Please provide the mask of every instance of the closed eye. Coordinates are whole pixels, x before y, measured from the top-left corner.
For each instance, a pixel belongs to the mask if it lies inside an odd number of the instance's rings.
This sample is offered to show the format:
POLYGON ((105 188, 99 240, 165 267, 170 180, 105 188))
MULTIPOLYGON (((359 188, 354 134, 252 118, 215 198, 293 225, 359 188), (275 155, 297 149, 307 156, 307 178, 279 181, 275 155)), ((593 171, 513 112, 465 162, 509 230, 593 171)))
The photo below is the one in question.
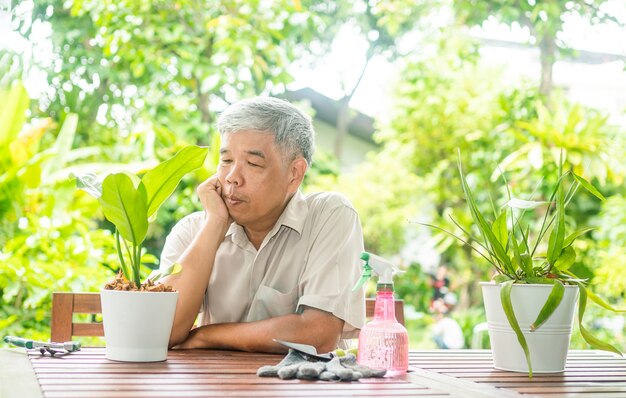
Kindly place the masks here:
POLYGON ((262 167, 261 165, 250 162, 248 162, 249 165, 255 167, 262 167))

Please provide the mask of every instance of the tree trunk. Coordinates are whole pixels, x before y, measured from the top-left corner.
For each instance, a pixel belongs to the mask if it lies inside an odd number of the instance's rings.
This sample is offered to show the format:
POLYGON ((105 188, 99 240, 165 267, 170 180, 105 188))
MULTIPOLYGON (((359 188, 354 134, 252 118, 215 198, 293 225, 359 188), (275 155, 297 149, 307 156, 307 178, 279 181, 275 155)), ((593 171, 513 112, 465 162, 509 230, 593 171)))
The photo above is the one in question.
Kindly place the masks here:
POLYGON ((548 97, 549 97, 553 88, 553 78, 552 74, 553 68, 556 58, 556 47, 555 36, 547 32, 541 39, 539 49, 540 47, 541 74, 540 93, 548 97))
POLYGON ((337 159, 341 163, 342 154, 343 148, 343 143, 348 131, 348 127, 350 119, 350 113, 349 105, 350 97, 346 96, 339 101, 338 114, 337 113, 336 129, 336 133, 334 147, 334 154, 337 159))

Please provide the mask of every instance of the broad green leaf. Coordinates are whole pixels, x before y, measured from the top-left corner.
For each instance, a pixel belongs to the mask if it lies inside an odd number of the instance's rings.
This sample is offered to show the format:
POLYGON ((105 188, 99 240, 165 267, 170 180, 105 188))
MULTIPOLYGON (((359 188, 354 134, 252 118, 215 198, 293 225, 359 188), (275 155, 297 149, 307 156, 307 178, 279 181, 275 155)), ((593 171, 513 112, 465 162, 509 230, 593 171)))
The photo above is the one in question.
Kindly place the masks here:
POLYGON ((135 188, 130 177, 123 173, 118 173, 107 176, 102 183, 102 194, 99 199, 103 209, 105 217, 114 224, 122 238, 130 242, 135 246, 140 245, 145 238, 148 229, 147 202, 146 191, 142 184, 135 188))
POLYGON ((173 157, 162 163, 145 173, 141 180, 146 189, 148 206, 147 211, 148 217, 152 216, 158 210, 161 205, 174 191, 184 175, 202 166, 208 152, 208 147, 188 146, 181 150, 173 157))
POLYGON ((506 246, 508 239, 507 219, 506 215, 506 211, 502 211, 498 217, 497 217, 492 226, 492 231, 500 243, 504 246, 506 246))
POLYGON ((564 295, 565 289, 561 282, 557 280, 553 280, 553 287, 548 297, 536 319, 530 326, 531 331, 538 329, 554 312, 561 302, 564 295))
POLYGON ((163 270, 159 269, 154 270, 148 277, 147 280, 150 280, 154 282, 158 280, 167 276, 176 274, 182 271, 182 267, 179 263, 175 263, 163 270))
POLYGON ((604 301, 604 300, 595 294, 591 291, 586 291, 587 294, 590 299, 597 304, 602 307, 613 312, 620 313, 625 313, 626 309, 617 309, 612 306, 604 301))
POLYGON ((102 193, 102 183, 98 179, 96 175, 89 173, 81 176, 77 176, 73 174, 70 174, 70 178, 75 178, 77 188, 83 190, 97 199, 101 197, 102 193))
POLYGON ((529 209, 538 207, 542 205, 548 204, 550 202, 542 201, 530 201, 514 198, 511 199, 505 203, 505 206, 507 206, 511 208, 520 209, 529 209))
POLYGON ((5 147, 17 136, 25 122, 26 118, 26 111, 29 107, 30 101, 28 94, 21 81, 15 81, 9 90, 0 93, 0 147, 5 147))
POLYGON ((141 178, 136 174, 135 173, 123 170, 123 171, 118 172, 121 174, 124 174, 129 177, 135 189, 138 189, 141 182, 141 178))
POLYGON ((512 287, 515 281, 511 280, 501 284, 501 289, 500 293, 501 303, 509 324, 515 333, 520 344, 524 352, 529 371, 529 377, 532 377, 532 368, 529 349, 525 337, 522 332, 513 310, 511 295, 512 287))
POLYGON ((212 137, 210 146, 209 150, 210 152, 210 160, 211 162, 210 167, 212 170, 216 170, 219 163, 220 157, 221 141, 221 137, 219 133, 215 132, 212 137))
POLYGON ((593 227, 588 227, 579 230, 575 232, 570 235, 564 240, 563 247, 567 247, 569 246, 580 236, 591 230, 596 229, 593 227))
POLYGON ((584 178, 573 173, 574 178, 589 192, 595 196, 599 199, 603 201, 607 199, 590 183, 585 179, 584 178))
POLYGON ((586 288, 582 283, 578 283, 579 291, 579 309, 578 313, 579 327, 581 334, 584 339, 592 348, 607 351, 613 352, 621 356, 622 355, 621 351, 616 348, 612 345, 608 343, 602 341, 597 338, 587 331, 585 327, 583 326, 582 321, 586 307, 587 299, 587 292, 586 288))
POLYGON ((555 260, 554 267, 560 272, 567 270, 574 264, 576 257, 576 253, 574 248, 570 246, 566 246, 562 251, 560 256, 555 260))

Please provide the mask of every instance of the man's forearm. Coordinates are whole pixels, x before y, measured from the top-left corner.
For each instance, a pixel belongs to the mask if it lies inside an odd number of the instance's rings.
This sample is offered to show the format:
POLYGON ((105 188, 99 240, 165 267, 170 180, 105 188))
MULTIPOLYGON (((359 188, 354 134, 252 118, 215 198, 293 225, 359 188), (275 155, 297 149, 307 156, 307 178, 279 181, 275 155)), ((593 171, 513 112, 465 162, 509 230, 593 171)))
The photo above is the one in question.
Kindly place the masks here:
POLYGON ((192 330, 185 342, 177 348, 199 348, 232 349, 251 352, 284 353, 286 349, 272 340, 279 339, 289 341, 295 341, 315 346, 319 352, 326 352, 335 349, 340 338, 343 327, 343 320, 325 312, 313 309, 306 309, 303 314, 292 314, 254 322, 240 323, 228 323, 207 325, 192 330))
POLYGON ((217 250, 224 236, 226 227, 222 223, 212 222, 209 218, 191 244, 178 261, 182 267, 182 272, 164 278, 162 282, 172 286, 179 292, 173 328, 170 340, 170 347, 185 340, 195 321, 204 297, 211 273, 217 250))

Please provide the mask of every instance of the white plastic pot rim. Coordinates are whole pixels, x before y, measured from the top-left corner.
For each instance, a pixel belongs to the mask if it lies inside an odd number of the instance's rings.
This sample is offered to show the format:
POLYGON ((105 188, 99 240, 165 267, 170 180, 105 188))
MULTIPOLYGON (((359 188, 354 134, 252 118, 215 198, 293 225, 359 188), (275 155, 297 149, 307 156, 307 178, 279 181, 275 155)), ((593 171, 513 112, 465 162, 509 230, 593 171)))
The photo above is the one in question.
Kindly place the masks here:
MULTIPOLYGON (((521 327, 520 328, 524 333, 539 334, 549 334, 570 333, 572 329, 570 325, 542 325, 539 329, 531 330, 528 326, 527 328, 521 327)), ((488 328, 492 330, 505 331, 512 331, 511 326, 507 323, 488 322, 488 328)))

